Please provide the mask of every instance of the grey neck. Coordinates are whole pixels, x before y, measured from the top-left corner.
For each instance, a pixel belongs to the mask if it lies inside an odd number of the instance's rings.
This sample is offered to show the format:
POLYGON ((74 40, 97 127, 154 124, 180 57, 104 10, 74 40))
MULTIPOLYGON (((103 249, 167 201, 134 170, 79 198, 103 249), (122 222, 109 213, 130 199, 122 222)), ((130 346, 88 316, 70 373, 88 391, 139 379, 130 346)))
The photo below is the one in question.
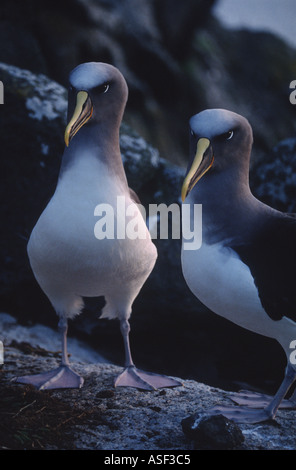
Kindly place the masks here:
POLYGON ((248 176, 244 172, 243 176, 231 169, 219 174, 214 172, 205 175, 196 185, 189 196, 190 202, 196 204, 202 204, 203 239, 210 244, 219 242, 222 240, 229 240, 241 243, 251 231, 262 223, 262 214, 273 210, 263 204, 254 197, 250 190, 248 176))
POLYGON ((105 164, 114 175, 124 181, 126 181, 126 176, 124 170, 120 151, 119 140, 119 128, 112 126, 112 127, 98 123, 94 123, 83 126, 73 138, 70 143, 69 147, 65 148, 62 160, 60 174, 60 178, 63 176, 64 172, 77 162, 80 158, 98 159, 101 163, 105 164))

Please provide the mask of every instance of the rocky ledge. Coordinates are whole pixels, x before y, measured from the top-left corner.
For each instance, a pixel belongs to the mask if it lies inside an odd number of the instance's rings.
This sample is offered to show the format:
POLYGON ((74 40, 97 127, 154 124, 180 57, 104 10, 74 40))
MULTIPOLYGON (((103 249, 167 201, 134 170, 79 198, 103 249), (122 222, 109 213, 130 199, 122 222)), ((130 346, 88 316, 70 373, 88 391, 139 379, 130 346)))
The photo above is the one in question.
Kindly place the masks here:
POLYGON ((0 370, 0 449, 41 449, 45 450, 68 449, 119 451, 129 450, 170 451, 186 451, 207 449, 276 450, 295 450, 296 440, 295 411, 280 411, 274 421, 256 425, 237 425, 220 416, 205 420, 207 410, 217 404, 231 404, 226 392, 191 380, 181 380, 183 385, 175 388, 146 392, 131 388, 113 388, 114 379, 122 369, 118 366, 102 362, 92 363, 94 357, 88 347, 83 362, 77 358, 83 349, 83 343, 70 345, 74 353, 70 358, 73 368, 84 377, 84 385, 81 389, 63 390, 39 391, 30 386, 17 385, 12 379, 17 375, 37 373, 57 366, 59 359, 59 352, 48 350, 46 340, 51 339, 51 344, 55 345, 57 332, 44 326, 31 328, 20 327, 14 318, 4 313, 0 316, 1 326, 1 338, 4 344, 4 362, 0 370), (201 423, 195 431, 190 424, 196 412, 201 413, 201 423))

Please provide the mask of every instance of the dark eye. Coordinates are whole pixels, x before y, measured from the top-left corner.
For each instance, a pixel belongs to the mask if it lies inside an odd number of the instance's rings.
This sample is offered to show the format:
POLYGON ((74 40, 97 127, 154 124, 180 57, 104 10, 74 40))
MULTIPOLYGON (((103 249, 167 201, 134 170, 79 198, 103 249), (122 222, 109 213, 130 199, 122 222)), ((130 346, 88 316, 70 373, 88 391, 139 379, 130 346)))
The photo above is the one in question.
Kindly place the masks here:
POLYGON ((232 131, 230 131, 225 134, 225 139, 227 140, 231 140, 234 134, 234 132, 232 131))
POLYGON ((106 84, 101 85, 97 87, 96 86, 96 90, 98 93, 102 93, 102 94, 107 92, 110 86, 110 84, 108 83, 104 83, 106 84))
POLYGON ((190 134, 192 137, 196 137, 195 133, 191 130, 190 129, 190 134))

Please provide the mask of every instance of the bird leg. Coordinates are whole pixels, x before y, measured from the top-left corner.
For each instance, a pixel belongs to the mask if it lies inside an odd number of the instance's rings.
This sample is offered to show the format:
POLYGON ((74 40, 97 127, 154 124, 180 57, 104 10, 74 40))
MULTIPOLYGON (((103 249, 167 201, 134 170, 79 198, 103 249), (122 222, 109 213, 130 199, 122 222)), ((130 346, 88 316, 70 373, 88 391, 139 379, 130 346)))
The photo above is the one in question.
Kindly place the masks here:
POLYGON ((221 414, 227 418, 239 423, 247 423, 249 424, 262 422, 274 419, 282 401, 287 393, 294 382, 296 378, 296 372, 290 364, 287 365, 285 376, 282 383, 274 397, 267 406, 262 409, 252 409, 248 407, 226 407, 222 406, 220 407, 216 407, 210 410, 210 414, 221 414))
MULTIPOLYGON (((245 406, 253 408, 266 408, 272 399, 271 395, 245 390, 241 390, 237 393, 233 393, 229 398, 236 403, 242 406, 245 406)), ((280 404, 279 409, 296 409, 296 388, 293 393, 289 399, 283 399, 280 404)))
POLYGON ((62 354, 61 363, 59 367, 48 372, 34 375, 29 375, 16 378, 15 382, 25 384, 32 384, 39 390, 51 389, 70 388, 81 388, 84 381, 82 377, 81 377, 71 369, 68 358, 67 349, 67 334, 68 326, 66 318, 61 318, 58 325, 58 328, 61 335, 62 345, 62 354))
POLYGON ((164 375, 160 375, 148 372, 145 372, 136 368, 133 362, 130 349, 129 335, 130 331, 130 326, 127 319, 122 319, 120 322, 120 328, 123 338, 125 353, 125 369, 116 379, 114 385, 117 386, 128 386, 146 390, 154 390, 165 387, 174 387, 182 385, 181 383, 164 375))
MULTIPOLYGON (((242 406, 246 406, 254 409, 259 408, 265 408, 270 402, 272 398, 270 395, 262 393, 245 390, 241 390, 237 393, 232 394, 234 395, 229 396, 230 399, 236 403, 242 406)), ((296 409, 296 390, 289 399, 283 399, 278 409, 296 409)))

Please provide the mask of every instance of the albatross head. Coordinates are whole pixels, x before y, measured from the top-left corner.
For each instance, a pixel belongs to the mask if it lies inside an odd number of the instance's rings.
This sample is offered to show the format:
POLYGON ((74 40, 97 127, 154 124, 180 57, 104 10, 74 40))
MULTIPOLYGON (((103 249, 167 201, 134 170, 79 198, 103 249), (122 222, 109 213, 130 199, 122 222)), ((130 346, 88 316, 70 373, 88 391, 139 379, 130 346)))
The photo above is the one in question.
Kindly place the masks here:
POLYGON ((249 161, 253 139, 251 126, 245 118, 231 111, 220 109, 210 109, 201 112, 193 116, 189 121, 190 127, 190 158, 188 170, 182 186, 181 196, 183 201, 199 180, 209 171, 221 172, 233 165, 248 173, 249 161))
POLYGON ((68 124, 66 128, 64 137, 66 146, 68 146, 71 140, 80 129, 88 123, 102 122, 112 120, 113 124, 120 124, 128 96, 128 88, 124 78, 117 68, 109 64, 93 62, 79 64, 70 74, 69 79, 68 118, 68 124))

